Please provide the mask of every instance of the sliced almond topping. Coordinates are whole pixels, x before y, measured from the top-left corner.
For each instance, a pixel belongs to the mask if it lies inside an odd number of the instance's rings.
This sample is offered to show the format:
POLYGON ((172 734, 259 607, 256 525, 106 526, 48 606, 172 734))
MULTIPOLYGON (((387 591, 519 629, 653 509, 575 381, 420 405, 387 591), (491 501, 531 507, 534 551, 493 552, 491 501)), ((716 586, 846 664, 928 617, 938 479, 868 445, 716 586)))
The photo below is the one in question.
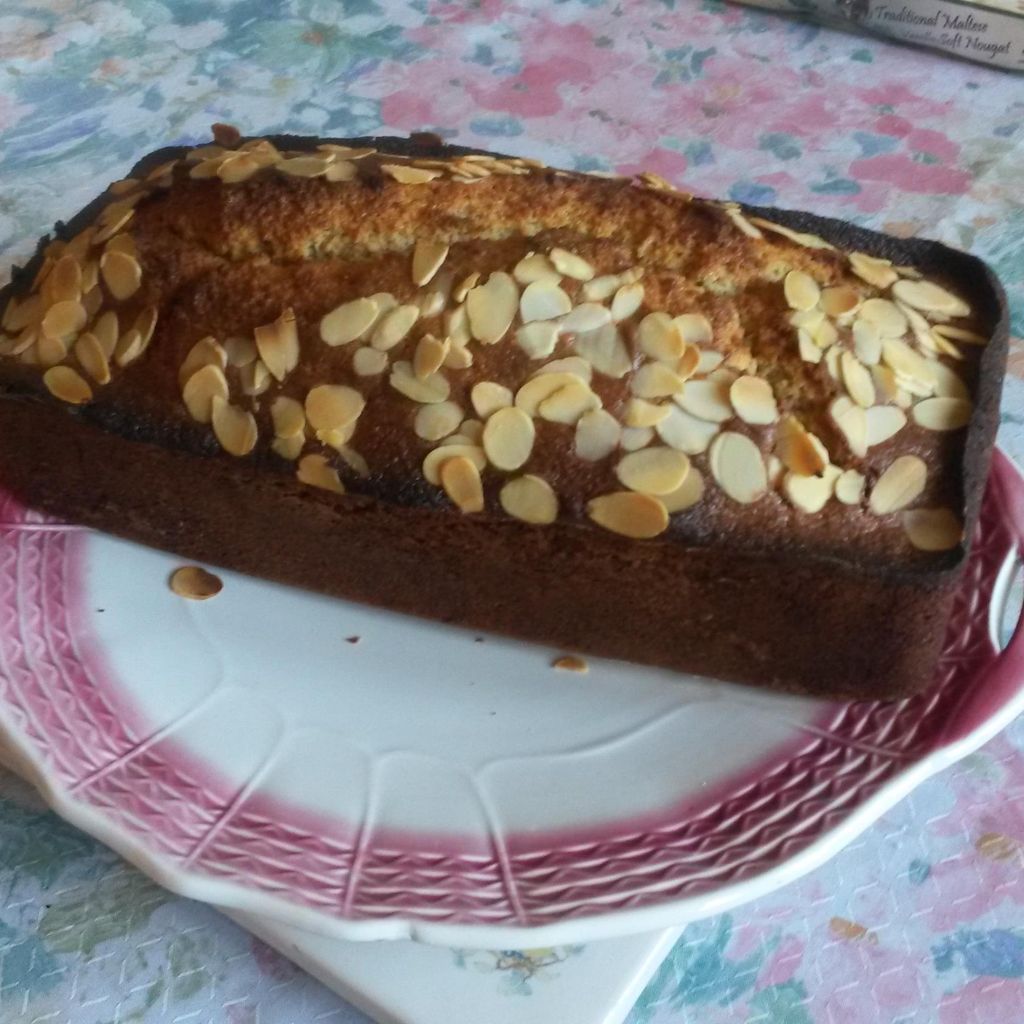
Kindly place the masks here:
POLYGON ((454 287, 452 294, 453 300, 457 303, 463 303, 470 290, 476 286, 481 276, 479 271, 473 271, 454 287))
POLYGON ((195 371, 185 384, 182 393, 183 400, 192 418, 199 423, 210 423, 213 415, 213 400, 215 396, 227 401, 229 393, 228 384, 223 371, 218 365, 208 364, 195 371))
POLYGON ((275 164, 276 170, 287 175, 303 178, 312 178, 322 176, 333 161, 333 154, 324 154, 316 155, 310 154, 285 158, 275 164))
POLYGON ((484 425, 479 419, 467 418, 459 426, 459 433, 463 435, 469 439, 470 443, 480 445, 482 440, 484 425))
POLYGON ((651 428, 657 426, 670 415, 672 407, 668 404, 656 404, 640 398, 631 398, 626 404, 623 415, 623 421, 626 426, 632 428, 651 428))
POLYGON ((469 368, 473 363, 473 353, 463 344, 457 343, 449 336, 448 340, 451 344, 449 351, 444 363, 445 368, 461 370, 469 368))
POLYGON ((348 160, 336 160, 328 165, 323 175, 325 179, 330 182, 342 182, 351 181, 356 178, 358 173, 356 165, 348 160))
POLYGON ((615 293, 611 306, 611 316, 613 321, 620 322, 634 315, 639 309, 643 303, 645 291, 643 283, 638 282, 621 286, 615 293))
MULTIPOLYGON (((641 366, 633 375, 630 381, 630 390, 637 397, 647 399, 665 397, 681 393, 684 389, 684 380, 664 363, 652 362, 641 366)), ((633 425, 654 425, 650 424, 630 424, 633 425)))
POLYGON ((579 381, 578 377, 573 374, 562 371, 558 372, 539 373, 522 385, 516 394, 515 401, 515 406, 521 409, 529 416, 534 416, 538 414, 538 407, 543 401, 568 384, 579 381))
POLYGON ((556 284, 560 279, 560 275, 546 255, 538 253, 530 253, 519 261, 513 271, 513 276, 520 284, 527 285, 537 281, 546 280, 553 280, 556 284))
POLYGON ((266 366, 261 360, 257 359, 243 367, 239 368, 239 379, 242 392, 247 396, 252 397, 260 395, 268 389, 272 378, 266 366))
POLYGON ((934 326, 934 332, 940 336, 954 341, 977 345, 986 345, 989 339, 985 336, 958 326, 947 324, 939 324, 934 326))
POLYGON ((768 488, 767 473, 762 455, 756 444, 746 436, 735 432, 726 431, 720 434, 712 441, 709 452, 709 463, 712 475, 719 486, 733 500, 745 504, 754 502, 764 495, 768 488))
POLYGON ((559 274, 584 282, 589 281, 595 276, 595 271, 592 265, 585 259, 562 248, 553 248, 549 255, 551 263, 559 274))
POLYGON ((81 302, 86 311, 87 317, 92 318, 98 314, 103 304, 103 290, 97 285, 87 292, 82 297, 81 302))
POLYGON ((92 333, 96 338, 108 360, 112 358, 119 335, 119 325, 117 315, 112 309, 101 314, 92 327, 92 333))
POLYGON ((343 429, 358 419, 365 406, 365 399, 360 392, 348 386, 323 384, 316 386, 310 390, 305 399, 305 413, 311 427, 316 431, 334 431, 343 429))
POLYGON ((860 308, 859 316, 874 325, 883 338, 900 338, 905 334, 909 326, 908 319, 895 303, 881 298, 872 298, 865 301, 860 308))
POLYGON ((760 239, 764 237, 760 230, 746 219, 741 210, 736 206, 728 204, 723 207, 726 214, 732 222, 742 233, 748 237, 760 239))
POLYGON ((856 275, 868 283, 880 289, 886 289, 899 279, 899 275, 893 268, 890 261, 870 256, 864 253, 854 252, 849 254, 849 260, 851 268, 856 275))
POLYGON ((87 255, 93 244, 97 229, 96 225, 89 225, 73 237, 67 244, 62 254, 74 256, 80 263, 84 263, 87 255))
POLYGON ((722 423, 732 418, 734 414, 730 396, 731 381, 706 379, 700 380, 688 380, 682 393, 673 399, 683 410, 698 418, 717 423, 722 423))
POLYGON ((238 368, 248 365, 256 360, 258 353, 254 341, 248 338, 235 336, 224 339, 223 348, 228 365, 238 368))
POLYGON ((828 474, 821 476, 805 476, 792 473, 787 473, 783 480, 782 491, 793 506, 807 513, 818 513, 832 496, 838 469, 834 475, 828 474))
POLYGON ((676 367, 676 373, 685 381, 692 377, 699 369, 701 361, 701 350, 692 344, 688 343, 680 360, 676 367))
POLYGON ((579 293, 585 301, 603 302, 612 297, 624 285, 623 276, 616 274, 598 276, 583 284, 579 293))
POLYGON ((433 290, 423 293, 416 299, 416 304, 420 312, 421 319, 438 316, 445 308, 447 300, 444 292, 439 290, 433 290))
POLYGON ((518 288, 513 278, 506 273, 499 271, 491 274, 486 284, 477 286, 469 291, 466 301, 470 327, 473 337, 484 344, 493 344, 501 340, 509 329, 518 311, 519 301, 518 288))
POLYGON ((776 223, 757 217, 749 217, 752 223, 766 230, 782 236, 806 248, 830 250, 836 248, 818 236, 808 233, 800 232, 776 223))
POLYGON ((515 518, 528 523, 540 525, 550 524, 558 518, 558 498, 554 491, 546 481, 535 475, 527 474, 507 482, 502 488, 498 499, 506 513, 515 518))
POLYGON ((927 313, 936 313, 954 317, 964 317, 970 314, 970 305, 940 286, 926 280, 914 280, 902 279, 893 284, 892 291, 894 297, 914 308, 927 313))
POLYGON ((390 385, 411 400, 423 404, 434 404, 446 401, 450 393, 450 385, 446 377, 438 372, 421 379, 416 376, 412 368, 412 364, 407 361, 397 361, 393 366, 389 381, 390 385))
MULTIPOLYGON (((672 322, 682 338, 687 344, 700 346, 710 344, 713 336, 712 326, 707 317, 702 314, 694 314, 690 313, 677 316, 673 318, 672 322)), ((718 361, 722 358, 720 353, 714 353, 720 357, 718 361)), ((709 372, 701 368, 701 372, 709 372)), ((714 369, 713 365, 710 369, 714 369)))
POLYGON ((882 350, 882 338, 876 326, 872 322, 858 318, 852 325, 852 334, 855 352, 859 360, 866 365, 873 366, 880 361, 882 350))
POLYGON ((859 505, 862 499, 865 486, 865 477, 856 470, 850 469, 842 473, 835 481, 834 492, 836 497, 841 503, 852 506, 859 505))
POLYGON ((325 456, 318 454, 309 454, 300 458, 297 469, 297 479, 304 484, 340 494, 345 494, 345 489, 341 482, 337 471, 328 462, 325 456))
POLYGON ((636 334, 637 343, 644 354, 654 359, 675 365, 681 357, 686 343, 677 324, 664 312, 655 312, 647 315, 639 323, 636 334))
POLYGON ((618 445, 621 437, 622 429, 618 421, 609 413, 601 408, 586 412, 577 422, 574 445, 577 456, 585 461, 591 462, 601 460, 611 453, 618 445))
POLYGON ((369 298, 360 298, 342 304, 323 317, 320 324, 320 332, 322 340, 329 345, 336 346, 347 344, 357 339, 373 326, 380 311, 376 302, 369 298))
POLYGON ((827 453, 819 440, 804 428, 802 424, 793 416, 786 416, 780 421, 776 435, 776 452, 784 465, 791 471, 800 475, 817 475, 823 472, 828 462, 827 453))
POLYGON ((803 361, 815 364, 820 363, 823 353, 822 349, 818 347, 814 340, 805 328, 798 328, 798 351, 803 361))
POLYGON ((669 447, 651 447, 627 454, 621 459, 616 467, 616 474, 620 482, 629 489, 643 493, 657 495, 670 494, 681 486, 690 468, 689 457, 682 452, 669 447))
POLYGON ((413 370, 416 377, 423 380, 435 374, 445 362, 451 346, 450 339, 441 340, 429 334, 421 338, 416 347, 413 359, 413 370))
POLYGON ((689 455, 696 455, 704 452, 718 432, 719 428, 717 424, 696 418, 675 405, 666 405, 667 413, 655 426, 658 435, 665 444, 689 455))
POLYGON ((896 458, 882 474, 876 482, 869 498, 869 508, 875 515, 884 515, 903 509, 923 493, 927 476, 927 467, 923 460, 916 456, 908 455, 896 458))
POLYGON ((900 339, 886 338, 883 342, 882 359, 899 377, 908 379, 918 385, 914 392, 926 396, 933 392, 936 385, 936 378, 932 367, 939 364, 933 360, 927 360, 900 339))
POLYGON ((65 254, 57 260, 46 280, 45 292, 50 302, 65 301, 78 301, 84 289, 82 267, 74 255, 65 254))
POLYGON ((114 361, 120 367, 125 367, 141 356, 145 348, 142 336, 137 329, 131 328, 121 336, 115 348, 114 361))
POLYGON ((637 428, 625 427, 621 430, 620 447, 625 451, 630 452, 639 450, 647 446, 655 438, 655 430, 650 427, 641 427, 637 428))
POLYGON ((258 436, 257 424, 252 414, 241 408, 233 405, 219 395, 214 395, 212 402, 212 424, 214 433, 222 448, 229 454, 239 457, 247 456, 254 449, 258 436))
POLYGON ((3 329, 14 333, 18 333, 28 326, 37 324, 42 318, 44 312, 39 294, 32 294, 24 298, 12 297, 7 304, 2 321, 3 329))
POLYGON ((356 161, 375 154, 378 150, 368 147, 351 147, 343 145, 331 143, 322 143, 317 148, 322 151, 333 153, 336 157, 343 158, 352 161, 356 161))
POLYGON ((913 546, 922 551, 945 551, 956 547, 963 541, 963 524, 951 510, 944 508, 918 509, 905 511, 901 518, 904 529, 913 546))
POLYGON ((87 403, 93 398, 92 390, 88 383, 73 369, 67 366, 54 366, 46 371, 43 376, 43 382, 52 395, 62 401, 74 405, 87 403))
POLYGON ((818 325, 808 330, 814 343, 819 349, 826 350, 838 340, 838 332, 832 321, 824 318, 818 325))
POLYGON ((912 415, 915 422, 926 429, 934 431, 950 431, 960 429, 969 423, 973 409, 972 404, 968 399, 952 397, 933 397, 914 404, 912 415))
POLYGON ((224 370, 227 365, 227 357, 225 349, 212 337, 208 336, 201 339, 193 345, 182 364, 178 375, 179 385, 183 388, 185 384, 197 370, 206 365, 213 364, 224 370))
POLYGON ((323 429, 315 431, 316 438, 323 444, 331 447, 340 454, 346 451, 348 444, 352 439, 359 422, 354 421, 345 427, 333 430, 323 429))
POLYGON ((357 349, 353 354, 352 362, 353 372, 358 376, 374 376, 382 373, 388 368, 388 358, 387 353, 365 346, 357 349))
POLYGON ((442 171, 434 169, 427 169, 404 164, 382 164, 381 169, 397 181, 403 184, 418 184, 430 182, 441 176, 442 171))
POLYGON ((446 444, 434 449, 425 456, 422 467, 424 476, 428 482, 436 486, 441 486, 440 470, 445 460, 457 457, 463 457, 469 459, 475 466, 478 471, 482 472, 487 466, 487 458, 482 447, 462 444, 446 444))
POLYGON ((860 297, 857 291, 849 285, 840 285, 823 289, 820 298, 820 307, 828 316, 837 317, 853 312, 860 303, 860 297))
POLYGON ((667 494, 659 496, 659 500, 664 504, 667 512, 671 514, 683 511, 695 505, 702 499, 705 489, 703 476, 695 467, 691 465, 681 485, 675 490, 667 494))
POLYGON ((176 595, 187 599, 200 601, 209 599, 220 593, 223 588, 223 584, 219 577, 198 566, 184 566, 175 570, 170 577, 170 588, 176 595))
POLYGON ((74 355, 82 367, 95 382, 102 385, 108 383, 111 378, 107 355, 94 334, 87 332, 79 336, 74 347, 74 355))
POLYGON ((107 241, 122 229, 134 215, 134 208, 130 206, 125 206, 121 203, 114 203, 106 208, 100 218, 101 224, 97 233, 94 237, 95 243, 101 243, 107 241))
POLYGON ((148 346, 154 333, 158 317, 158 312, 156 308, 151 306, 143 309, 138 315, 133 325, 135 329, 139 331, 144 346, 148 346))
POLYGON ((746 422, 753 425, 767 425, 775 422, 778 417, 778 409, 771 386, 765 379, 748 375, 737 378, 732 384, 729 390, 729 395, 733 408, 738 416, 746 422))
POLYGON ((422 286, 432 280, 448 255, 449 247, 446 243, 428 239, 421 239, 416 242, 412 260, 412 279, 414 284, 422 286))
POLYGON ((81 303, 76 301, 59 301, 49 307, 42 319, 41 328, 43 333, 46 337, 70 340, 85 326, 88 318, 87 311, 81 303))
POLYGON ((587 412, 600 408, 600 400, 585 383, 578 379, 574 379, 540 402, 537 411, 539 417, 550 422, 573 425, 587 412))
POLYGON ((546 363, 534 371, 533 376, 538 376, 556 373, 568 373, 589 384, 592 378, 592 368, 588 361, 578 356, 569 356, 546 363))
POLYGON ((217 176, 226 183, 238 183, 246 180, 261 169, 261 164, 251 156, 245 153, 240 153, 223 161, 217 168, 217 176))
POLYGON ((64 360, 68 353, 68 344, 61 338, 49 338, 44 335, 39 337, 36 343, 35 356, 39 365, 45 368, 56 365, 64 360))
POLYGON ((870 371, 862 364, 852 352, 847 351, 842 354, 840 362, 844 385, 853 400, 863 408, 869 408, 874 404, 876 396, 872 377, 870 371))
POLYGON ((851 452, 859 459, 867 454, 868 440, 867 416, 864 408, 844 396, 834 399, 829 408, 830 416, 838 429, 844 437, 851 452))
POLYGON ((480 472, 471 460, 461 455, 444 460, 441 464, 439 472, 442 486, 449 498, 465 514, 478 513, 484 510, 484 500, 480 472))
POLYGON ((453 433, 462 421, 462 410, 456 403, 449 401, 420 407, 416 412, 414 420, 414 430, 418 437, 428 441, 437 441, 453 433))
POLYGON ((303 433, 288 437, 275 437, 271 444, 271 449, 282 458, 292 462, 297 459, 301 453, 305 443, 305 437, 303 433))
POLYGON ((587 505, 587 514, 590 519, 607 530, 635 539, 650 539, 664 532, 668 525, 668 514, 663 503, 649 495, 631 491, 622 491, 603 495, 592 500, 587 505))
POLYGON ((524 323, 549 320, 566 315, 572 310, 572 302, 569 296, 559 285, 557 279, 543 278, 528 285, 524 290, 520 299, 520 315, 524 323))
POLYGON ((136 258, 124 252, 116 251, 105 251, 100 260, 100 270, 105 284, 115 299, 122 301, 131 297, 140 287, 142 274, 140 264, 136 258))
POLYGON ((557 342, 558 334, 558 324, 548 321, 537 321, 521 326, 516 332, 516 340, 520 347, 533 359, 544 358, 553 352, 557 342))
POLYGON ((295 399, 284 396, 278 396, 273 402, 270 409, 276 437, 287 438, 304 434, 306 419, 303 405, 295 399))
POLYGON ((513 395, 510 389, 502 385, 489 381, 482 381, 473 386, 471 393, 471 400, 474 410, 481 419, 485 420, 500 409, 512 406, 513 402, 513 395))
POLYGON ((402 342, 406 337, 419 317, 419 309, 416 305, 408 304, 398 306, 382 315, 374 328, 370 342, 373 348, 379 351, 388 351, 402 342))
POLYGON ((597 303, 583 303, 574 307, 563 319, 560 326, 561 331, 575 334, 593 332, 611 323, 611 314, 607 308, 597 303))
POLYGON ((967 387, 957 373, 944 364, 938 361, 933 361, 930 368, 936 382, 935 393, 941 397, 968 398, 969 394, 967 387))
POLYGON ((786 300, 790 307, 797 310, 811 310, 817 305, 821 294, 821 290, 816 281, 805 272, 797 270, 791 270, 784 279, 784 292, 786 300))
POLYGON ((580 358, 584 359, 597 372, 615 379, 620 379, 632 369, 633 363, 628 349, 617 327, 611 322, 595 330, 576 334, 572 342, 573 348, 580 358))
POLYGON ((262 360, 273 377, 280 382, 297 366, 299 358, 299 345, 295 315, 291 308, 286 308, 273 323, 256 327, 254 333, 256 347, 262 360))

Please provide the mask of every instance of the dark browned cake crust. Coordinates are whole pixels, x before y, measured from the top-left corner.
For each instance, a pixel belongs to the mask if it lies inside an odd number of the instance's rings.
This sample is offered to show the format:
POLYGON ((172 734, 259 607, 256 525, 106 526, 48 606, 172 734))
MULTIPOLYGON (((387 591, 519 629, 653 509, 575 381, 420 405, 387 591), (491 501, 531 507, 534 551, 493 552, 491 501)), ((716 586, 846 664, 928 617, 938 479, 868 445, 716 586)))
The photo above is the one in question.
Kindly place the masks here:
POLYGON ((592 653, 802 692, 870 698, 906 695, 929 682, 978 507, 994 434, 1008 327, 1001 288, 982 262, 929 241, 893 239, 825 218, 695 200, 651 176, 632 181, 572 174, 420 140, 221 140, 222 146, 154 153, 48 242, 0 298, 0 480, 31 505, 198 560, 407 612, 592 653))

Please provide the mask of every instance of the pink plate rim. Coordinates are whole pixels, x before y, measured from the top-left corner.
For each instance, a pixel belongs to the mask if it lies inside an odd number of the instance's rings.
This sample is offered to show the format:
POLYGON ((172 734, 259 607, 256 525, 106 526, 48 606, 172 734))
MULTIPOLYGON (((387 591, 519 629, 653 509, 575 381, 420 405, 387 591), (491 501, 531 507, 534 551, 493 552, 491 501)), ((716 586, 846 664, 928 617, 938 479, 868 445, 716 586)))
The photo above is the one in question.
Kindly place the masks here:
POLYGON ((1004 589, 1024 540, 1024 476, 997 450, 968 564, 934 685, 920 696, 893 703, 824 704, 816 722, 765 760, 693 801, 638 818, 556 832, 508 835, 490 845, 412 832, 362 834, 358 826, 230 785, 199 757, 149 729, 84 629, 80 573, 87 533, 24 509, 0 493, 0 738, 58 813, 109 845, 171 890, 224 907, 267 916, 341 939, 411 938, 444 945, 507 947, 591 940, 681 924, 760 896, 821 864, 928 776, 980 746, 1024 709, 1024 628, 1020 623, 1002 653, 994 646, 989 616, 993 593, 1004 589))

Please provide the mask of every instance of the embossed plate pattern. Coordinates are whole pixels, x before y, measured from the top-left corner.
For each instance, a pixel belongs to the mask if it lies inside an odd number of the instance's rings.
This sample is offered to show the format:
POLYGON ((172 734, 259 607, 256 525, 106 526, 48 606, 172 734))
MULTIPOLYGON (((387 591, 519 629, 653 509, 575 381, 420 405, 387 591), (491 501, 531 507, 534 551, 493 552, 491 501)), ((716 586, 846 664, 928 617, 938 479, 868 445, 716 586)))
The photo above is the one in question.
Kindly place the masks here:
POLYGON ((222 595, 203 604, 181 601, 165 585, 175 558, 44 518, 0 497, 0 728, 57 811, 128 856, 163 883, 188 895, 346 938, 400 938, 487 947, 586 940, 677 924, 760 895, 820 863, 926 776, 978 746, 1013 717, 1024 704, 1024 630, 998 653, 990 614, 1024 538, 1024 481, 1005 456, 997 453, 969 565, 934 685, 919 697, 896 703, 837 704, 782 696, 619 663, 594 661, 587 676, 553 671, 549 650, 445 628, 229 574, 222 595))

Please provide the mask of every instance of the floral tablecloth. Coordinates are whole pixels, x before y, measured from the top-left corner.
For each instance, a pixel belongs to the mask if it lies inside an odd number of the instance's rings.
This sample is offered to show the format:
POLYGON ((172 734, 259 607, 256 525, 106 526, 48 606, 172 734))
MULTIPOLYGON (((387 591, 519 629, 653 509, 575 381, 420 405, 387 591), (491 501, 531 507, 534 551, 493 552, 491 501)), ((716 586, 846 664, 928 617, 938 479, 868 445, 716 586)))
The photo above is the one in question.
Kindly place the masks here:
MULTIPOLYGON (((381 0, 211 0, 55 0, 0 3, 0 277, 56 218, 70 214, 150 147, 205 139, 211 121, 233 122, 249 132, 363 133, 431 129, 465 144, 505 149, 583 170, 653 170, 697 193, 817 210, 902 234, 925 233, 974 251, 992 262, 1009 290, 1017 336, 1024 326, 1024 79, 707 0, 560 0, 385 3, 381 0)), ((974 756, 923 786, 832 862, 797 884, 726 916, 691 926, 637 1004, 630 1024, 753 1022, 760 1024, 989 1024, 1024 1020, 1024 723, 1018 723, 974 756)), ((362 1016, 213 911, 169 895, 43 809, 24 786, 5 776, 0 781, 0 1018, 4 1023, 204 1020, 234 1024, 362 1020, 362 1016)), ((1001 443, 1024 462, 1024 345, 1015 341, 1003 409, 1001 443)))

